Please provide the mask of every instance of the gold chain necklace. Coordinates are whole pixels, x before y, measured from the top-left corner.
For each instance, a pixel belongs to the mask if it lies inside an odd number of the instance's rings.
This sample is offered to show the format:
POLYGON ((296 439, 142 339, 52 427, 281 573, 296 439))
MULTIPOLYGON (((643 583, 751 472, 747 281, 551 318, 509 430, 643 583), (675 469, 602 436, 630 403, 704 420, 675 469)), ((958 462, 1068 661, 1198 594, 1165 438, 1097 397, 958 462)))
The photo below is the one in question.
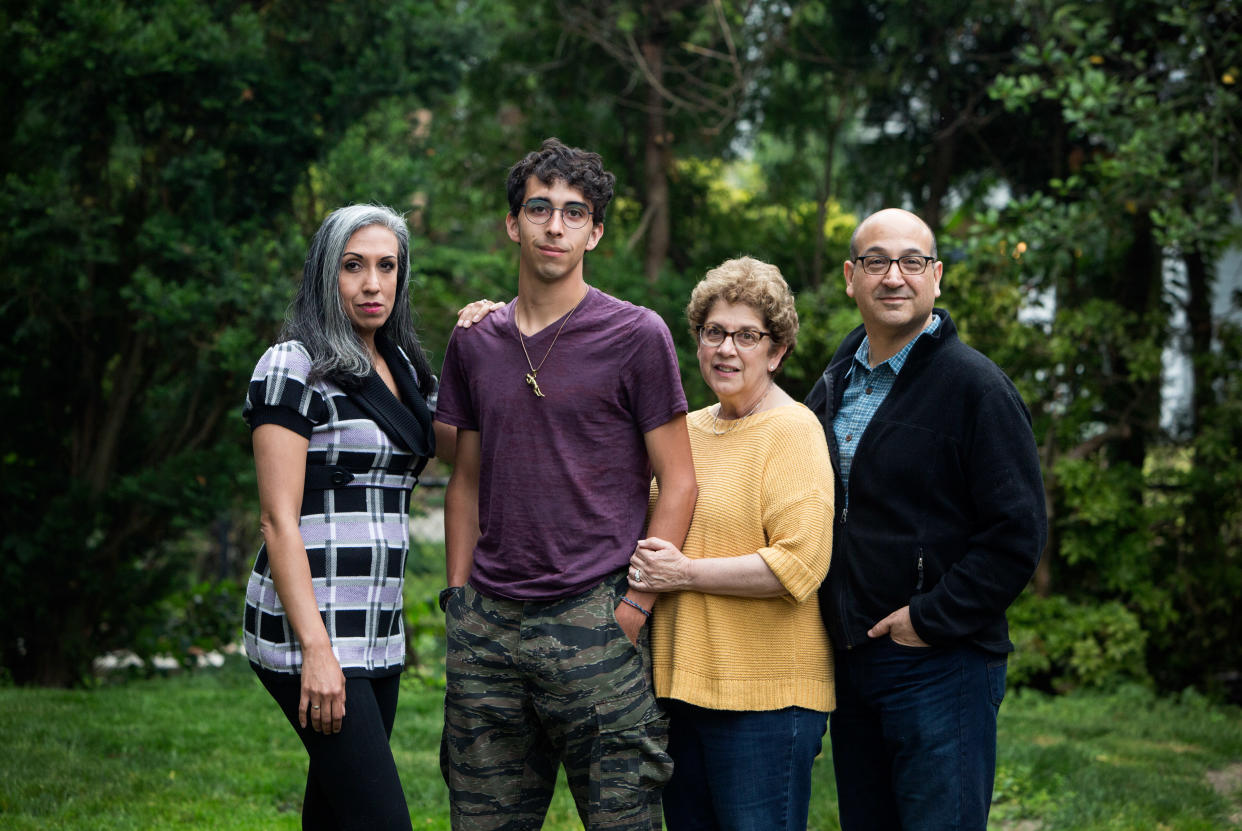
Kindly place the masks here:
POLYGON ((725 435, 732 430, 744 419, 754 414, 763 404, 773 385, 770 382, 763 395, 750 411, 743 415, 731 421, 730 425, 724 431, 718 430, 718 423, 720 410, 722 405, 718 403, 715 413, 713 415, 713 434, 719 436, 725 435))
POLYGON ((518 331, 519 339, 530 371, 525 375, 524 380, 532 389, 535 396, 541 398, 546 396, 541 390, 537 380, 537 374, 547 360, 561 333, 578 307, 585 298, 589 292, 589 287, 579 299, 567 314, 564 320, 555 335, 545 354, 537 367, 532 363, 524 342, 524 338, 516 319, 516 306, 515 310, 515 326, 518 331))

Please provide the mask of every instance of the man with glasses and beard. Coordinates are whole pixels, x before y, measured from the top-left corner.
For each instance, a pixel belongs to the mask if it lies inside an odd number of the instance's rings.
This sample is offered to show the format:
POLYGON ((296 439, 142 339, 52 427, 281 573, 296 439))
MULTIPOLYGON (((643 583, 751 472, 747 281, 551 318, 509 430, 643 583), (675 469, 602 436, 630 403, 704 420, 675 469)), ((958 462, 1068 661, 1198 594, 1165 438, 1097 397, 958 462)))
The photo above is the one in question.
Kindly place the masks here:
POLYGON ((889 208, 869 216, 855 229, 844 271, 846 291, 859 308, 863 324, 846 337, 805 402, 821 420, 837 478, 832 566, 820 590, 821 609, 836 657, 836 709, 830 717, 830 732, 843 831, 985 831, 995 769, 997 712, 1004 692, 1007 654, 1013 649, 1004 612, 1033 575, 1047 536, 1043 484, 1030 415, 1013 384, 993 362, 960 341, 948 312, 934 307, 943 271, 931 229, 912 213, 889 208))
POLYGON ((682 544, 697 494, 686 422, 687 407, 670 332, 654 312, 611 297, 584 282, 583 258, 601 239, 614 180, 597 155, 550 140, 510 169, 506 228, 519 253, 517 298, 470 327, 455 329, 445 355, 436 419, 457 429, 456 461, 446 494, 447 587, 441 595, 447 634, 445 721, 441 757, 454 829, 540 829, 562 763, 585 828, 660 829, 659 792, 672 771, 667 749, 667 720, 653 697, 647 621, 656 595, 629 588, 626 568, 644 529, 652 474, 661 486, 646 532, 682 544))

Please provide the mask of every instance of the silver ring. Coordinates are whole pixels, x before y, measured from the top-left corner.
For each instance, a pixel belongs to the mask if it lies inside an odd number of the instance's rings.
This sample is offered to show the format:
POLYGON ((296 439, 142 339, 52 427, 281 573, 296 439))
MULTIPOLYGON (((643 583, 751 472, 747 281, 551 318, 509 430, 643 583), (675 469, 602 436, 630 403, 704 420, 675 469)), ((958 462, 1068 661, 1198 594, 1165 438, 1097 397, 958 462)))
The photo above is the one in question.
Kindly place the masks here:
POLYGON ((319 705, 311 705, 311 708, 315 710, 317 710, 321 709, 321 706, 319 705))
POLYGON ((633 569, 632 578, 634 582, 642 582, 642 578, 643 579, 641 570, 637 569, 633 569))

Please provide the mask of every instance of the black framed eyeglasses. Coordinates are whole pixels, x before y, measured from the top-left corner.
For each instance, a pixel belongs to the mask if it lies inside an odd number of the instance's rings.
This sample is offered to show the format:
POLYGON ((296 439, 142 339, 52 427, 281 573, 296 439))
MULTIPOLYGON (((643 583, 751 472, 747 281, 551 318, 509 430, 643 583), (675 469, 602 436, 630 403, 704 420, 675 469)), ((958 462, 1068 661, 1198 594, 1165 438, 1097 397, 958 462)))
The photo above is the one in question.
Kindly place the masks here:
POLYGON ((751 329, 746 329, 735 331, 729 331, 717 326, 709 324, 704 326, 698 326, 697 331, 700 342, 704 345, 711 347, 718 347, 722 345, 726 338, 732 338, 736 349, 742 351, 749 351, 755 349, 760 343, 764 337, 770 337, 770 333, 751 329))
POLYGON ((546 224, 551 218, 554 212, 561 211, 562 221, 566 227, 577 229, 582 227, 591 219, 592 213, 588 205, 577 202, 569 202, 561 208, 554 207, 550 201, 541 198, 529 199, 521 205, 528 219, 535 224, 546 224))
POLYGON ((930 264, 936 261, 935 257, 923 255, 906 255, 896 258, 891 258, 884 255, 871 254, 853 258, 860 262, 865 273, 876 276, 887 274, 892 263, 897 261, 900 272, 909 276, 916 276, 922 274, 930 264))

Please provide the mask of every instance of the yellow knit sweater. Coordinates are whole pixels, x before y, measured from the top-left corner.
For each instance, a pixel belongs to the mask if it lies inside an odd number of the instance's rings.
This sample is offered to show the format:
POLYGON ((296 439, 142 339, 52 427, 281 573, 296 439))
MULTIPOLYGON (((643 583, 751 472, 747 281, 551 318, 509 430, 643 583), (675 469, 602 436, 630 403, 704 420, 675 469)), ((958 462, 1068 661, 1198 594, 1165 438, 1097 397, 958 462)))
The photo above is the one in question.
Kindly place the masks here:
POLYGON ((683 551, 690 558, 738 556, 758 552, 790 594, 774 598, 749 598, 680 591, 661 595, 650 623, 656 694, 712 709, 763 711, 795 706, 826 712, 835 708, 831 647, 820 617, 817 590, 828 569, 832 544, 833 480, 823 430, 815 416, 800 403, 766 410, 736 423, 726 435, 714 435, 711 408, 690 413, 688 423, 698 488, 698 499, 683 551))

